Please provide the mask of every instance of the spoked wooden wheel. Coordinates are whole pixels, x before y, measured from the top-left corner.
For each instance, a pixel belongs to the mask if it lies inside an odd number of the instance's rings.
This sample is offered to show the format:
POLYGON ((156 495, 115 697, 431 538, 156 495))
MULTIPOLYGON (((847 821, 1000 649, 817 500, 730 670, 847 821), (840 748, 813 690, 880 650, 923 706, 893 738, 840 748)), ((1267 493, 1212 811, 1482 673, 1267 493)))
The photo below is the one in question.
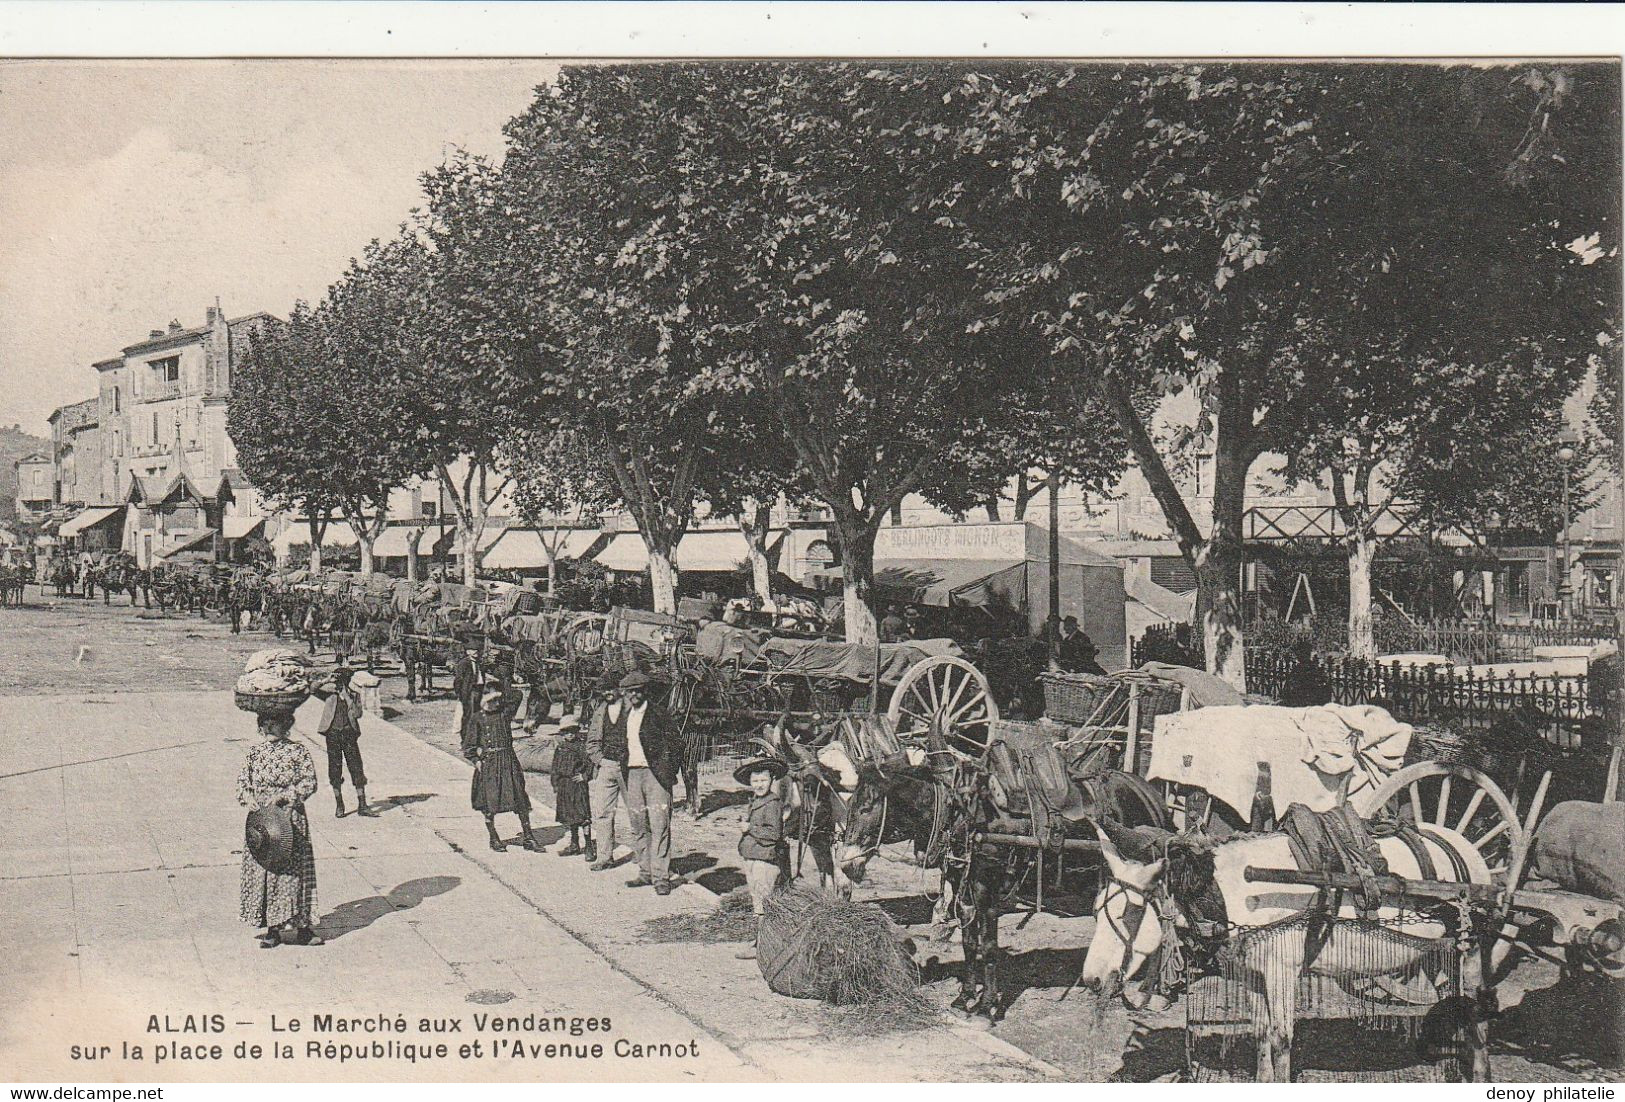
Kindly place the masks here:
POLYGON ((1380 787, 1359 794, 1353 801, 1358 814, 1369 819, 1384 807, 1421 829, 1425 824, 1459 833, 1483 858, 1496 884, 1505 884, 1525 851, 1524 829, 1511 802, 1491 777, 1474 768, 1456 763, 1431 761, 1417 763, 1394 772, 1380 787))
POLYGON ((887 714, 899 736, 921 738, 937 732, 949 748, 980 757, 990 743, 991 725, 1000 716, 985 676, 973 665, 957 657, 937 656, 918 662, 908 670, 893 692, 887 714))

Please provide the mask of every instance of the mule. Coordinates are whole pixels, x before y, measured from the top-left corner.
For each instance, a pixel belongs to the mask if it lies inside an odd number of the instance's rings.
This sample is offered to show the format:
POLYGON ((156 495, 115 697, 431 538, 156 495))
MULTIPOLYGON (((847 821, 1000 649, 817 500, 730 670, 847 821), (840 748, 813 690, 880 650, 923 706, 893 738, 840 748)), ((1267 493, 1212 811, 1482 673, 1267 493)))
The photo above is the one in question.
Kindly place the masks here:
MULTIPOLYGON (((1108 875, 1094 901, 1096 925, 1080 981, 1096 993, 1120 992, 1131 1007, 1145 1006, 1155 979, 1147 973, 1170 935, 1189 942, 1203 925, 1223 931, 1285 923, 1276 936, 1232 938, 1233 965, 1248 993, 1252 1020, 1263 1025, 1258 1034, 1257 1079, 1261 1082, 1290 1082, 1291 1052, 1301 975, 1315 975, 1346 984, 1359 980, 1426 979, 1437 985, 1439 977, 1424 975, 1425 939, 1441 938, 1449 932, 1443 923, 1429 919, 1401 920, 1397 907, 1385 902, 1373 916, 1358 916, 1351 903, 1340 908, 1337 918, 1375 917, 1376 923, 1333 921, 1310 943, 1311 924, 1287 922, 1313 909, 1319 892, 1310 886, 1249 882, 1246 868, 1299 869, 1291 843, 1284 833, 1238 836, 1207 849, 1201 841, 1163 832, 1159 842, 1104 818, 1096 822, 1108 875)), ((1427 824, 1418 838, 1431 867, 1426 869, 1407 843, 1396 836, 1377 840, 1378 849, 1393 875, 1409 878, 1489 884, 1488 865, 1467 838, 1447 828, 1427 824)), ((1472 1076, 1481 1080, 1489 1071, 1481 1044, 1473 1044, 1472 1076)))
MULTIPOLYGON (((987 791, 984 774, 973 768, 974 784, 958 784, 953 766, 909 763, 906 759, 859 767, 859 783, 851 799, 839 857, 841 870, 854 882, 862 881, 868 860, 886 843, 913 840, 917 861, 943 871, 942 911, 957 917, 963 948, 960 991, 950 1007, 965 1016, 983 1016, 990 1024, 1002 1020, 1006 1009, 997 968, 1000 954, 998 924, 1006 902, 1009 879, 1033 852, 978 844, 975 838, 999 812, 987 791)), ((1112 815, 1130 823, 1166 827, 1166 814, 1157 792, 1137 776, 1109 769, 1090 777, 1073 779, 1083 806, 1091 815, 1112 815)))

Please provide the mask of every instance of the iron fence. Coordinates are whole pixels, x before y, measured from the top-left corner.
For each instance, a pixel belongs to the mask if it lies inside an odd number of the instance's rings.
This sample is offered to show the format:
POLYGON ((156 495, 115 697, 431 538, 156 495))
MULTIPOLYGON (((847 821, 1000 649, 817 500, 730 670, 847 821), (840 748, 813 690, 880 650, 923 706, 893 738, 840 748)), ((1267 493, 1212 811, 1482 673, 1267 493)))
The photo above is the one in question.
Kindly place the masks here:
MULTIPOLYGON (((1435 653, 1462 664, 1486 664, 1533 660, 1537 646, 1592 646, 1617 637, 1613 625, 1589 621, 1559 621, 1516 624, 1458 620, 1410 621, 1394 616, 1379 616, 1373 624, 1377 652, 1382 654, 1435 653)), ((1341 617, 1320 616, 1289 622, 1270 620, 1249 621, 1244 630, 1247 647, 1288 652, 1307 641, 1316 654, 1342 654, 1347 647, 1347 624, 1341 617)))
POLYGON ((1249 692, 1279 698, 1290 682, 1313 678, 1337 704, 1377 704, 1404 722, 1447 729, 1462 735, 1514 728, 1538 735, 1561 750, 1578 749, 1586 729, 1604 735, 1603 713, 1609 708, 1584 677, 1518 676, 1438 666, 1388 664, 1336 656, 1316 659, 1305 669, 1289 656, 1265 650, 1249 650, 1246 665, 1249 692))
MULTIPOLYGON (((1464 669, 1439 666, 1386 663, 1318 653, 1307 669, 1300 669, 1292 650, 1273 638, 1268 645, 1247 647, 1246 672, 1249 693, 1279 699, 1291 679, 1312 677, 1334 703, 1380 705, 1404 722, 1447 730, 1467 739, 1513 729, 1539 734, 1547 743, 1565 751, 1578 748, 1585 738, 1605 741, 1621 719, 1618 691, 1613 676, 1600 678, 1514 675, 1510 671, 1464 669)), ((1201 638, 1184 625, 1150 628, 1133 646, 1134 663, 1163 661, 1203 668, 1201 638)), ((1526 638, 1552 638, 1519 631, 1526 638)))

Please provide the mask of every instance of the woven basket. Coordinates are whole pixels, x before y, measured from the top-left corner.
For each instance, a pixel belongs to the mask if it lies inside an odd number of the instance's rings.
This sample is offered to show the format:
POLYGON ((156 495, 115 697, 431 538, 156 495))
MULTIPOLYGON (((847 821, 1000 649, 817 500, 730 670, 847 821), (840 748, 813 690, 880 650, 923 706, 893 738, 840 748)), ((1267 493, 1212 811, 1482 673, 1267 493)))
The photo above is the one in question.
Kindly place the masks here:
POLYGON ((259 715, 292 715, 309 696, 307 692, 249 693, 239 691, 234 693, 235 704, 239 709, 259 715))
POLYGON ((1084 724, 1092 719, 1099 705, 1114 688, 1112 679, 1096 675, 1047 672, 1040 675, 1043 688, 1046 717, 1063 723, 1084 724))

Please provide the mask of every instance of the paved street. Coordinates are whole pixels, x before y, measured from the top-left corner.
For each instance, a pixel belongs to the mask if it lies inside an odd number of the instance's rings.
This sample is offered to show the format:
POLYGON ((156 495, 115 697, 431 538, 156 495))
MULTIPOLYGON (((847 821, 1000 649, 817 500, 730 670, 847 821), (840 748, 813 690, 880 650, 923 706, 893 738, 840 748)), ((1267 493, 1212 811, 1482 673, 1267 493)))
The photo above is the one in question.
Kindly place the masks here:
MULTIPOLYGON (((768 993, 752 962, 734 960, 735 944, 648 944, 637 933, 644 920, 684 910, 709 912, 717 898, 694 884, 667 897, 621 888, 627 873, 590 874, 579 860, 486 848, 483 823, 467 806, 468 766, 388 724, 369 720, 364 738, 372 798, 383 806, 380 817, 332 819, 326 786, 311 802, 318 863, 320 929, 327 946, 261 950, 236 915, 242 812, 234 798, 235 775, 254 728, 223 690, 203 692, 130 692, 0 697, 0 798, 8 823, 0 856, 0 983, 25 999, 0 1021, 0 1064, 25 1079, 141 1077, 132 1064, 72 1060, 70 1045, 152 1045, 166 1036, 147 1032, 148 1016, 223 1015, 222 1035, 170 1035, 168 1041, 224 1044, 228 1061, 235 1042, 293 1043, 294 1057, 270 1073, 290 1078, 691 1079, 825 1078, 1036 1079, 1045 1069, 1004 1044, 950 1028, 881 1038, 828 1037, 820 1010, 768 993), (489 1044, 514 1035, 476 1031, 475 1014, 609 1018, 605 1032, 521 1034, 528 1043, 604 1044, 603 1058, 492 1059, 489 1044), (451 1044, 450 1057, 419 1063, 306 1057, 309 1042, 451 1044), (392 1016, 408 1018, 408 1033, 311 1034, 315 1015, 392 1016), (688 1046, 667 1057, 615 1057, 617 1044, 688 1046), (462 1019, 456 1035, 419 1034, 422 1017, 462 1019), (303 1032, 272 1034, 272 1018, 302 1020, 303 1032), (457 1044, 483 1042, 484 1058, 457 1058, 457 1044)), ((255 1074, 251 1065, 168 1062, 152 1078, 204 1080, 255 1074)), ((103 637, 127 630, 128 610, 100 619, 103 637)), ((316 717, 314 702, 299 717, 306 742, 316 717)), ((209 623, 201 631, 229 646, 222 627, 209 623)), ((546 827, 543 842, 557 843, 559 828, 546 827)))

